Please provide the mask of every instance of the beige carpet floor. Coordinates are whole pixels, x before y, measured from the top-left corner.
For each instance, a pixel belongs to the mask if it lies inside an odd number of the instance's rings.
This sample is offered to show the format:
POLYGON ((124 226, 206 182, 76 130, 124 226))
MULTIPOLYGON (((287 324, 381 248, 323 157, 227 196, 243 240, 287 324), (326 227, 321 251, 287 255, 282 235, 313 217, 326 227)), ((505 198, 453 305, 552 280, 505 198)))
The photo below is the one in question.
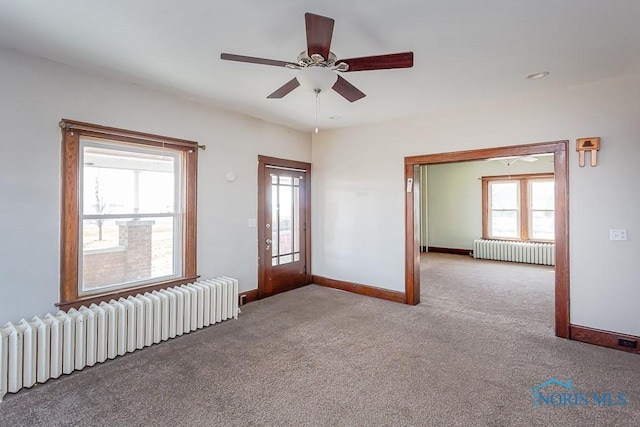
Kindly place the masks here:
MULTIPOLYGON (((551 268, 473 260, 462 256, 431 254, 423 259, 423 304, 412 307, 312 285, 244 306, 241 317, 125 356, 6 397, 0 405, 0 426, 7 426, 379 426, 640 426, 640 356, 553 337, 553 272, 551 268), (532 388, 552 378, 571 382, 575 393, 625 393, 627 406, 545 406, 534 408, 532 388)), ((553 384, 546 391, 564 393, 565 389, 553 384)))

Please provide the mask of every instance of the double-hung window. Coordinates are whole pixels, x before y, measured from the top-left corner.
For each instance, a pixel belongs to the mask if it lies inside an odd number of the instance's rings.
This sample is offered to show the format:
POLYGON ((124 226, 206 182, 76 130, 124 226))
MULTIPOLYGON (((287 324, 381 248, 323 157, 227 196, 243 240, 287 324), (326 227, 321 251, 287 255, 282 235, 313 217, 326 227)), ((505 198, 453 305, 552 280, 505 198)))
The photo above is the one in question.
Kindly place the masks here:
POLYGON ((489 239, 551 241, 555 239, 554 220, 554 205, 555 191, 553 174, 530 174, 532 175, 502 176, 483 177, 483 237, 489 239))
POLYGON ((90 302, 95 298, 122 296, 187 282, 195 278, 195 199, 198 143, 70 121, 63 121, 63 192, 61 291, 61 306, 65 307, 90 302))

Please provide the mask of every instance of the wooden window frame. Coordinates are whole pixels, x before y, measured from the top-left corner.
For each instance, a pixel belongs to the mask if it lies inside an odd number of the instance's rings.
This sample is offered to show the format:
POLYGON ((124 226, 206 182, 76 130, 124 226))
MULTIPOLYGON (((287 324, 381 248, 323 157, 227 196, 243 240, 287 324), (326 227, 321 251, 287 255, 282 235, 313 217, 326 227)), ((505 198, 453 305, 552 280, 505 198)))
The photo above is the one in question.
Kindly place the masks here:
POLYGON ((556 240, 531 239, 529 235, 529 218, 530 220, 529 196, 530 182, 538 180, 554 180, 554 173, 528 174, 489 176, 482 177, 482 235, 483 239, 514 241, 543 242, 553 242, 556 240), (519 181, 519 214, 520 234, 520 238, 514 238, 492 237, 489 232, 489 222, 491 218, 491 208, 489 200, 489 184, 492 182, 506 182, 508 181, 514 182, 519 181))
POLYGON ((61 190, 61 242, 60 301, 54 305, 64 310, 129 296, 191 282, 198 278, 196 273, 197 245, 196 237, 197 225, 197 172, 198 148, 203 148, 197 142, 82 122, 64 119, 59 122, 62 132, 62 144, 61 169, 62 173, 61 190), (179 277, 148 284, 116 289, 84 296, 79 296, 79 258, 81 251, 79 244, 79 225, 80 213, 79 196, 81 168, 80 161, 81 137, 87 137, 130 144, 139 146, 156 147, 182 151, 182 216, 182 273, 179 277))

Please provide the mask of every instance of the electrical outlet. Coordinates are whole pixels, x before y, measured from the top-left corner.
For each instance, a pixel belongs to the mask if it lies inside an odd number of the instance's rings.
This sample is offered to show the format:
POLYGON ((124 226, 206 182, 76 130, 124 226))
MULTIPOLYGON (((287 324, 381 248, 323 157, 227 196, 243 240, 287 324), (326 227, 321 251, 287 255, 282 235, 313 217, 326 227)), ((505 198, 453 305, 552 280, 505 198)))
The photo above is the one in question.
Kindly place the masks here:
POLYGON ((618 345, 623 347, 632 348, 637 348, 637 343, 635 340, 631 340, 620 338, 618 340, 618 345))
POLYGON ((613 241, 626 241, 627 239, 627 230, 625 229, 610 229, 610 240, 613 241))

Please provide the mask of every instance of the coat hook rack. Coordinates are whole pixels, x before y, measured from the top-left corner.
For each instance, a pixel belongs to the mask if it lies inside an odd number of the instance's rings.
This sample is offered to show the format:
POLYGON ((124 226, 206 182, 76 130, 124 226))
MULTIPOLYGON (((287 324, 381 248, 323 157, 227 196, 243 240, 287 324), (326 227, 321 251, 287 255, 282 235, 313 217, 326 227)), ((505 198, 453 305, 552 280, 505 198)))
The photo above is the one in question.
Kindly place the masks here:
POLYGON ((584 168, 585 164, 585 153, 590 150, 591 154, 591 166, 593 167, 597 166, 597 153, 600 148, 600 137, 593 137, 591 138, 581 138, 577 139, 576 149, 579 154, 579 166, 584 168))

